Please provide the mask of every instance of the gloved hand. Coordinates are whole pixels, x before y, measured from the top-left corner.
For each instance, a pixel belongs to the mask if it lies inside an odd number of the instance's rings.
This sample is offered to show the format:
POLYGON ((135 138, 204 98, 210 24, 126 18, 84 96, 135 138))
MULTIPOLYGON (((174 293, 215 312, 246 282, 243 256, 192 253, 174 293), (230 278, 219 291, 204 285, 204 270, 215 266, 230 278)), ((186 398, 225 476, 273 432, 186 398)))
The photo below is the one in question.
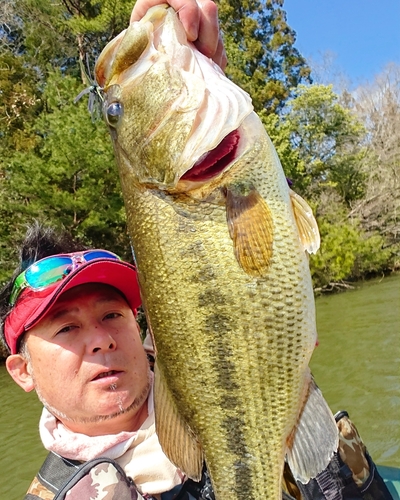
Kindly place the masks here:
POLYGON ((358 487, 362 486, 368 478, 370 473, 368 462, 366 458, 366 448, 356 428, 349 418, 347 412, 341 411, 336 414, 335 417, 339 432, 339 448, 338 450, 341 458, 349 467, 351 469, 353 478, 358 487))

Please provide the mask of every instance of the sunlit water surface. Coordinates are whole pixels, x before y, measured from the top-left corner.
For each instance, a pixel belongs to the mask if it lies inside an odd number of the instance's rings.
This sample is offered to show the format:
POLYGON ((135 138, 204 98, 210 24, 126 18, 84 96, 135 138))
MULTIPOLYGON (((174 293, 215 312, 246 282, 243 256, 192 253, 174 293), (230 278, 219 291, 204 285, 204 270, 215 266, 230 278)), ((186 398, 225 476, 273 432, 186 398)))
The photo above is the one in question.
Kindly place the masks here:
MULTIPOLYGON (((377 464, 400 467, 400 275, 367 283, 359 289, 341 294, 317 299, 317 315, 320 346, 316 349, 311 365, 314 375, 333 411, 346 409, 357 426, 370 452, 377 464)), ((0 500, 18 500, 22 499, 31 481, 41 464, 46 454, 40 443, 37 426, 41 409, 34 393, 26 394, 13 383, 5 370, 4 366, 0 366, 0 393, 2 404, 0 415, 0 500)))

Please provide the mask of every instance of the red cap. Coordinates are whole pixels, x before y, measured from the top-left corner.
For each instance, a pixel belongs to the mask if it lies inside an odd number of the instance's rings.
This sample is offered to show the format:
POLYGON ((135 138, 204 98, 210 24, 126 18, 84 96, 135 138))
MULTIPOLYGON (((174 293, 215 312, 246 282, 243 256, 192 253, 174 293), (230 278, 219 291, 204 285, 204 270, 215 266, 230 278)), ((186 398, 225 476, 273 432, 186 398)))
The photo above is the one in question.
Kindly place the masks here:
POLYGON ((136 270, 134 266, 124 261, 109 259, 96 259, 83 264, 62 280, 40 291, 35 291, 29 288, 24 289, 15 305, 7 317, 4 326, 4 335, 12 354, 17 354, 18 339, 28 330, 37 324, 47 313, 62 293, 76 286, 89 283, 100 283, 113 286, 123 294, 132 310, 135 311, 141 304, 140 292, 138 283, 136 270))

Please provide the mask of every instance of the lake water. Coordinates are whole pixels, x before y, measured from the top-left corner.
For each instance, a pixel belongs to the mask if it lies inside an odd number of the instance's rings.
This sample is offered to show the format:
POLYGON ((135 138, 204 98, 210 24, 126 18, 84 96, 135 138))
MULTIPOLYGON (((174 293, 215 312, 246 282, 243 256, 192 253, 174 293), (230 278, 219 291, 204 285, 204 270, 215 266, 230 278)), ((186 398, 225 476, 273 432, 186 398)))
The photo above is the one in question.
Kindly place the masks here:
POLYGON ((343 409, 347 410, 358 429, 371 455, 378 464, 400 467, 400 275, 377 281, 368 282, 359 289, 327 297, 317 298, 317 320, 320 343, 313 356, 311 366, 314 376, 333 412, 343 409))
MULTIPOLYGON (((400 274, 382 280, 367 283, 357 290, 317 299, 317 318, 320 343, 314 354, 311 366, 317 382, 334 412, 345 408, 357 426, 374 460, 381 465, 400 467, 400 274)), ((2 405, 0 416, 0 500, 21 500, 46 455, 41 446, 37 428, 41 407, 34 394, 26 394, 13 383, 5 370, 4 366, 0 366, 0 394, 2 405)))

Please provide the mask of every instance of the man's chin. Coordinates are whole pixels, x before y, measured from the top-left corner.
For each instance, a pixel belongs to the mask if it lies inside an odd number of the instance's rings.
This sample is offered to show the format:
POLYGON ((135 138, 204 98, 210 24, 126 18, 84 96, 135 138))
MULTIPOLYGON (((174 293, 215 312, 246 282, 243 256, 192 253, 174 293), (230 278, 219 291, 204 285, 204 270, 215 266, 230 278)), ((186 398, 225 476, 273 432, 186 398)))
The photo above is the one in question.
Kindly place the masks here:
POLYGON ((38 393, 39 398, 48 411, 68 427, 68 423, 75 424, 93 424, 117 419, 122 415, 138 413, 147 402, 151 387, 151 377, 149 376, 147 384, 139 395, 132 401, 132 397, 128 391, 118 391, 118 388, 113 388, 105 397, 103 394, 104 402, 103 406, 100 401, 96 401, 95 408, 93 408, 93 416, 87 417, 73 417, 59 410, 51 405, 38 393))
POLYGON ((150 387, 146 387, 144 391, 137 397, 132 401, 132 397, 129 397, 129 395, 123 394, 119 395, 115 394, 114 404, 110 408, 110 401, 106 402, 105 405, 106 409, 102 411, 100 410, 98 415, 88 419, 88 422, 93 422, 110 420, 115 419, 122 415, 130 414, 134 414, 139 411, 146 404, 147 406, 147 399, 150 391, 150 387))

